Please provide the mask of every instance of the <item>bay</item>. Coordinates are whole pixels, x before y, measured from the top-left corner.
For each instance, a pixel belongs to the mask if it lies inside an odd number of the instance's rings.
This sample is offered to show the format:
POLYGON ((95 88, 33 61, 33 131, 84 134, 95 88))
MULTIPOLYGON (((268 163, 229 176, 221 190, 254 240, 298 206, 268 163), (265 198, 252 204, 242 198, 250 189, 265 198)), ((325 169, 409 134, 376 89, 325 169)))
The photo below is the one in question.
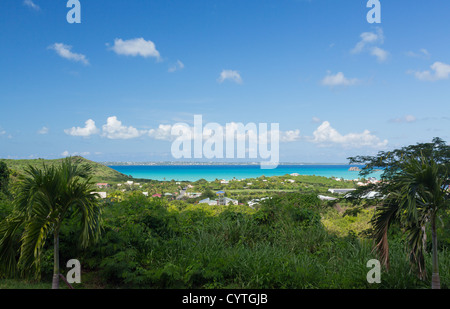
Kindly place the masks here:
MULTIPOLYGON (((132 176, 134 178, 158 180, 159 181, 168 181, 172 180, 181 181, 196 181, 200 179, 204 179, 208 181, 213 181, 216 179, 223 180, 255 178, 263 176, 281 176, 296 173, 302 175, 311 175, 327 177, 328 178, 333 177, 351 180, 360 178, 358 171, 349 171, 349 167, 363 167, 356 165, 280 165, 275 169, 261 169, 259 165, 109 165, 110 168, 114 169, 123 174, 132 176)), ((374 177, 379 179, 380 172, 376 172, 369 176, 374 177)))

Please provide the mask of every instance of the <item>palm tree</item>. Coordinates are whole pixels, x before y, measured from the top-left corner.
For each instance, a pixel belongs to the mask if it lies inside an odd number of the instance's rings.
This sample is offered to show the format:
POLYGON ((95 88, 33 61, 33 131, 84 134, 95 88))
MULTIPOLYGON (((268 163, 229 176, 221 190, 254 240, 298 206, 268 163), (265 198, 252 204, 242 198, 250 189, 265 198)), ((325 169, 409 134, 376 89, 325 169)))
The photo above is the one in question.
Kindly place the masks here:
POLYGON ((54 256, 54 266, 52 288, 58 290, 60 273, 59 262, 59 240, 60 228, 69 213, 74 213, 80 218, 81 228, 81 245, 85 248, 90 243, 98 239, 100 232, 100 224, 101 212, 97 202, 96 195, 92 194, 93 188, 89 175, 91 168, 87 165, 80 165, 71 158, 65 158, 58 167, 44 165, 41 170, 30 165, 25 171, 25 175, 21 177, 17 187, 17 194, 13 213, 0 225, 0 271, 9 275, 16 275, 20 269, 21 275, 28 275, 34 272, 36 278, 40 278, 40 261, 42 250, 48 237, 53 234, 54 256), (19 257, 16 262, 17 253, 19 257))
POLYGON ((390 179, 388 186, 390 192, 383 204, 377 211, 372 221, 376 243, 376 247, 384 264, 389 268, 389 251, 387 233, 390 226, 395 222, 399 223, 404 229, 410 249, 410 261, 417 266, 419 277, 423 280, 426 276, 424 253, 426 246, 427 227, 431 226, 432 246, 432 289, 440 289, 440 283, 438 267, 436 221, 438 213, 449 206, 449 198, 446 187, 449 181, 448 174, 448 166, 441 164, 437 164, 433 158, 407 158, 400 171, 390 179))

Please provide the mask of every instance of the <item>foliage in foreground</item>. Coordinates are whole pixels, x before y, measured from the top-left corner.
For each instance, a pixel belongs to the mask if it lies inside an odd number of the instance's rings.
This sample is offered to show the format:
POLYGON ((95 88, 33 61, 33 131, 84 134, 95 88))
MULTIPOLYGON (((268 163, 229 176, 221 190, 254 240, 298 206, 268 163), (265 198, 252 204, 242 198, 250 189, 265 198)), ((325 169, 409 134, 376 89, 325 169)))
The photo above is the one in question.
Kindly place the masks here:
MULTIPOLYGON (((179 201, 166 202, 159 199, 146 198, 140 194, 132 194, 120 202, 111 203, 103 205, 104 219, 104 233, 98 244, 83 251, 77 246, 79 231, 75 220, 69 220, 61 231, 61 260, 66 261, 73 258, 79 259, 84 272, 91 278, 93 273, 103 287, 154 288, 340 288, 428 288, 428 282, 422 281, 411 271, 405 248, 405 240, 399 230, 393 230, 390 235, 391 265, 389 272, 383 271, 381 284, 370 285, 365 278, 369 269, 365 266, 367 261, 376 257, 372 251, 373 242, 364 236, 364 229, 359 229, 359 233, 333 233, 325 228, 323 222, 325 217, 334 222, 340 220, 367 221, 368 217, 364 213, 349 215, 339 214, 334 208, 325 208, 315 196, 289 193, 268 202, 255 210, 242 206, 220 206, 192 205, 179 201)), ((439 252, 442 287, 448 287, 450 262, 448 256, 448 244, 441 242, 439 252)), ((51 247, 42 266, 44 278, 51 278, 51 247)), ((427 265, 431 265, 430 254, 425 254, 427 265)))
POLYGON ((43 166, 41 170, 31 166, 25 170, 25 174, 21 176, 21 181, 17 183, 17 193, 14 200, 14 208, 0 224, 0 274, 11 276, 21 275, 27 277, 33 275, 38 279, 41 274, 41 263, 44 250, 48 238, 53 235, 54 255, 54 261, 53 288, 59 288, 60 269, 59 264, 59 249, 60 231, 68 217, 80 224, 77 228, 80 232, 80 244, 85 247, 96 240, 99 235, 100 223, 100 209, 95 195, 91 194, 93 190, 89 176, 90 166, 74 164, 71 158, 66 158, 57 166, 43 166))

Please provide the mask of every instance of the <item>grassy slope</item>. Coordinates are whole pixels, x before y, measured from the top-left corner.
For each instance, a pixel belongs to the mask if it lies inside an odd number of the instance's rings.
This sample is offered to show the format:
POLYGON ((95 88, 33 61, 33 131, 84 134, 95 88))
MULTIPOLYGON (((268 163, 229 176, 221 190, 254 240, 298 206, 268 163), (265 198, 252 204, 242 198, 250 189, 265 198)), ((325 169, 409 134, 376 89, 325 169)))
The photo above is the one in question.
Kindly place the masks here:
MULTIPOLYGON (((92 174, 94 182, 107 182, 111 183, 118 182, 122 182, 131 179, 131 177, 118 172, 106 166, 96 162, 91 161, 81 157, 72 157, 77 160, 82 164, 87 164, 91 165, 93 169, 92 174)), ((0 159, 5 162, 10 169, 18 174, 22 174, 25 168, 29 165, 37 167, 41 167, 44 163, 47 165, 51 165, 58 164, 62 159, 47 160, 43 159, 18 160, 6 159, 0 159)))

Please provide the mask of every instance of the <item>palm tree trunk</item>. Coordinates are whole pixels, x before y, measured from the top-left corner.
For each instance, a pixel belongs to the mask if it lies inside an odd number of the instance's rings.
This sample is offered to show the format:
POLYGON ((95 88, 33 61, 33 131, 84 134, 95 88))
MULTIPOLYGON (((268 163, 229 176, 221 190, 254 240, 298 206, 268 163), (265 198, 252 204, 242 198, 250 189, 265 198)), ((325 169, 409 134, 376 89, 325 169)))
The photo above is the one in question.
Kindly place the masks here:
POLYGON ((435 211, 432 215, 431 221, 432 229, 432 269, 433 267, 432 274, 432 289, 440 289, 440 281, 438 264, 437 247, 436 223, 436 218, 435 211))
POLYGON ((54 271, 52 285, 52 289, 59 289, 59 276, 60 272, 59 265, 59 234, 56 232, 55 231, 54 238, 54 271))

